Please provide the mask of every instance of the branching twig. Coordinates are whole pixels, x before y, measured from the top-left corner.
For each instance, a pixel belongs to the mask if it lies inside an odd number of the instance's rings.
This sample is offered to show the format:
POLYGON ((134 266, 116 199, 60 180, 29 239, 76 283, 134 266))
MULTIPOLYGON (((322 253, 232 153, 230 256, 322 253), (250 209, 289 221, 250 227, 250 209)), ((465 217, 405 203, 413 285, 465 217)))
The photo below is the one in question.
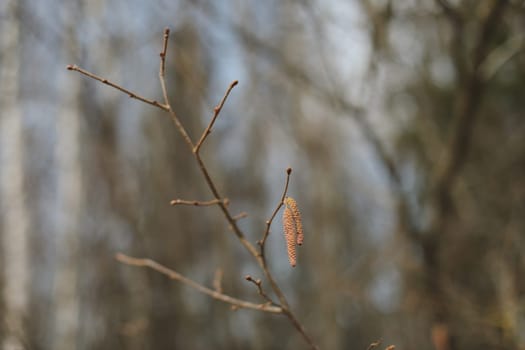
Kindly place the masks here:
MULTIPOLYGON (((254 245, 247 240, 246 236, 237 223, 238 218, 245 217, 244 213, 233 217, 228 208, 228 200, 221 196, 200 155, 199 150, 210 131, 226 100, 237 81, 231 83, 220 103, 214 108, 214 116, 196 145, 195 145, 170 104, 165 79, 165 63, 170 29, 166 28, 164 32, 162 49, 160 57, 159 77, 165 104, 143 98, 117 85, 75 66, 67 66, 71 70, 75 70, 85 75, 115 88, 131 96, 151 105, 158 107, 168 112, 177 129, 190 149, 209 188, 215 198, 207 202, 175 200, 170 203, 174 205, 180 204, 199 205, 218 205, 234 233, 240 242, 255 259, 269 282, 273 291, 279 299, 280 305, 274 303, 256 304, 234 298, 206 287, 150 259, 138 259, 121 254, 117 254, 118 260, 129 265, 148 267, 192 287, 201 292, 221 301, 231 304, 233 308, 249 308, 271 313, 284 314, 313 350, 318 348, 292 312, 284 295, 272 275, 267 265, 264 250, 264 245, 269 234, 272 221, 283 204, 287 192, 290 176, 292 169, 288 167, 285 188, 279 204, 268 221, 262 239, 258 243, 260 247, 259 252, 254 245)), ((265 292, 266 298, 271 300, 265 292)))
POLYGON ((457 125, 454 130, 446 161, 442 171, 439 175, 436 184, 437 192, 442 196, 447 197, 454 181, 461 169, 464 163, 469 150, 475 124, 478 118, 481 98, 484 91, 485 83, 482 79, 482 73, 480 69, 487 56, 490 45, 490 40, 497 26, 505 8, 509 0, 498 0, 493 2, 493 6, 485 20, 480 31, 474 51, 472 61, 472 70, 466 84, 463 89, 457 115, 457 125))
POLYGON ((129 265, 141 267, 148 267, 174 280, 176 280, 189 286, 213 298, 235 306, 239 308, 244 308, 279 314, 283 312, 282 308, 274 305, 262 304, 256 304, 229 296, 218 291, 213 290, 202 285, 188 278, 173 270, 150 259, 138 258, 131 257, 118 252, 115 257, 119 262, 129 265))
MULTIPOLYGON (((271 225, 275 217, 280 209, 284 204, 284 200, 286 196, 289 184, 290 176, 293 168, 286 168, 286 180, 283 192, 279 202, 277 206, 271 216, 266 222, 266 228, 263 234, 262 239, 257 242, 260 248, 258 255, 258 260, 264 272, 267 279, 268 279, 273 290, 279 299, 280 303, 285 309, 289 310, 289 306, 284 294, 280 289, 276 282, 271 275, 268 268, 266 258, 265 250, 265 246, 266 240, 269 234, 271 225)), ((290 313, 289 317, 294 317, 290 313)))
POLYGON ((248 275, 244 278, 248 281, 252 283, 257 287, 258 291, 259 294, 266 300, 270 303, 274 305, 275 305, 275 303, 264 291, 262 287, 262 281, 259 279, 254 279, 250 276, 252 275, 248 275))

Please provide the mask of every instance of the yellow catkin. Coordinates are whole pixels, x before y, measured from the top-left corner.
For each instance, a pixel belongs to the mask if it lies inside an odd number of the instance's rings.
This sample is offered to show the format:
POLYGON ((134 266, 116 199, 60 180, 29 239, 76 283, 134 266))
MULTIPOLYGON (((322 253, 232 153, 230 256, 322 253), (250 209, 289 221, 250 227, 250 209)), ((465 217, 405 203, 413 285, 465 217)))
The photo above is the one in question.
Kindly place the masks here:
POLYGON ((291 197, 286 197, 285 202, 286 206, 290 208, 292 214, 296 229, 296 241, 298 245, 302 245, 304 240, 304 237, 301 216, 296 201, 291 197))
POLYGON ((287 246, 287 251, 290 264, 292 267, 296 267, 296 230, 292 210, 287 206, 285 206, 282 219, 283 223, 284 234, 287 246))

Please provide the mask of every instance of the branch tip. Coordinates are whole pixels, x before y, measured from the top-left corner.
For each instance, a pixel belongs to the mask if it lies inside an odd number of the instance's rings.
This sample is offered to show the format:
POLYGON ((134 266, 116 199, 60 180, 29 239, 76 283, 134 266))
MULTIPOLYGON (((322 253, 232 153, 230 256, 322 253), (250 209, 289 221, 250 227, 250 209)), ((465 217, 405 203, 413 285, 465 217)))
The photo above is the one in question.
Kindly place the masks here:
POLYGON ((289 176, 292 172, 292 169, 293 168, 289 167, 286 169, 286 172, 289 176))
POLYGON ((69 63, 66 67, 67 70, 74 70, 75 66, 70 64, 69 63))

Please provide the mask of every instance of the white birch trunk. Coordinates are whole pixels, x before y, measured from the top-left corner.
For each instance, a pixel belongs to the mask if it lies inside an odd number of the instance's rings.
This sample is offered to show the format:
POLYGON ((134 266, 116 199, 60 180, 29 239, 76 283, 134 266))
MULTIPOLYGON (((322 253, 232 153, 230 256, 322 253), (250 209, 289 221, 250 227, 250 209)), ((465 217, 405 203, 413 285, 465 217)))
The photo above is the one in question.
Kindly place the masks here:
POLYGON ((20 25, 17 14, 17 0, 11 0, 6 5, 6 15, 0 30, 0 48, 3 58, 0 70, 0 104, 2 111, 0 118, 0 143, 1 147, 0 160, 2 170, 0 177, 0 191, 2 198, 2 206, 0 215, 2 215, 3 249, 4 272, 5 282, 2 295, 5 303, 5 318, 7 335, 3 338, 2 349, 7 350, 24 349, 23 345, 26 339, 24 325, 24 320, 27 315, 28 304, 29 258, 28 243, 29 217, 26 194, 24 183, 24 167, 25 149, 21 107, 19 98, 20 58, 19 54, 20 36, 20 25))
MULTIPOLYGON (((80 217, 84 203, 85 194, 80 150, 81 136, 81 122, 80 97, 81 81, 79 76, 67 72, 61 84, 61 107, 57 117, 57 140, 55 153, 58 169, 57 189, 58 193, 58 215, 56 236, 57 266, 54 284, 55 331, 53 349, 62 350, 76 349, 76 341, 79 329, 79 313, 80 309, 78 291, 79 234, 81 227, 80 217)), ((75 35, 76 31, 73 23, 65 23, 67 34, 63 43, 64 56, 74 60, 78 58, 77 44, 75 35)))

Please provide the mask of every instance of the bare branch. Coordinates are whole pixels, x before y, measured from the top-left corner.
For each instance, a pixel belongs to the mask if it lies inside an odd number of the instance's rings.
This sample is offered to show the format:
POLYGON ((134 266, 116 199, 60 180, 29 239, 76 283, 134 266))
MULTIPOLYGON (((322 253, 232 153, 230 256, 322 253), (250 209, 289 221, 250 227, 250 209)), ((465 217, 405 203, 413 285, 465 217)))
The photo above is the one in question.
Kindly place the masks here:
MULTIPOLYGON (((258 256, 258 260, 261 267, 273 290, 279 299, 282 306, 288 313, 287 315, 293 323, 295 322, 291 319, 296 318, 291 312, 286 298, 273 277, 269 271, 267 264, 265 250, 265 244, 270 231, 270 228, 273 220, 282 206, 284 205, 284 200, 286 196, 289 184, 290 176, 292 172, 292 168, 286 168, 286 174, 287 174, 284 188, 283 193, 277 206, 272 214, 270 218, 266 223, 266 228, 263 234, 263 238, 258 242, 260 249, 258 256)), ((301 326, 301 329, 297 328, 301 333, 302 325, 298 324, 301 326)), ((315 346, 314 343, 311 343, 312 346, 315 346)))
POLYGON ((462 21, 462 16, 457 9, 456 9, 446 0, 436 0, 436 2, 441 8, 446 15, 447 16, 454 22, 458 22, 462 21))
POLYGON ((224 273, 223 269, 221 268, 217 268, 215 272, 213 282, 213 286, 216 292, 222 293, 223 289, 222 288, 222 280, 224 273))
POLYGON ((223 97, 220 102, 214 109, 214 114, 210 122, 204 131, 196 146, 194 147, 193 151, 194 153, 198 153, 200 149, 200 148, 207 137, 211 132, 211 130, 224 104, 232 89, 238 84, 238 80, 234 80, 229 86, 223 97))
POLYGON ((76 65, 68 65, 66 68, 69 70, 76 71, 95 80, 112 87, 126 94, 130 97, 159 108, 163 110, 168 111, 168 106, 162 104, 155 100, 151 100, 141 96, 117 84, 112 82, 107 79, 100 77, 88 71, 81 68, 76 65))
POLYGON ((380 339, 376 341, 371 343, 368 347, 367 350, 371 350, 376 348, 377 347, 382 344, 382 339, 380 339))
POLYGON ((225 205, 229 205, 229 199, 225 198, 221 200, 215 199, 207 201, 188 200, 176 199, 171 201, 169 204, 173 206, 177 205, 181 205, 202 206, 210 206, 218 204, 222 202, 225 205))
POLYGON ((482 76, 481 67, 487 56, 489 48, 489 42, 496 28, 508 2, 507 0, 498 0, 493 2, 493 7, 486 18, 480 31, 474 51, 474 55, 472 59, 472 71, 466 84, 461 94, 457 119, 457 124, 450 144, 447 158, 442 171, 436 182, 438 194, 444 198, 448 196, 448 192, 461 168, 468 153, 475 123, 479 114, 480 103, 485 85, 482 76))
POLYGON ((279 299, 280 305, 274 303, 256 304, 231 297, 218 291, 206 287, 150 259, 142 259, 130 257, 120 253, 116 255, 116 259, 121 262, 130 265, 150 268, 167 276, 172 279, 177 280, 213 298, 230 304, 233 309, 242 308, 248 308, 271 313, 284 314, 313 350, 318 348, 310 337, 309 337, 304 328, 291 311, 287 301, 272 275, 267 265, 264 253, 264 244, 268 236, 271 223, 283 203, 288 187, 291 168, 287 168, 287 177, 284 191, 278 206, 267 223, 267 228, 260 243, 260 253, 253 244, 248 241, 244 233, 237 224, 237 220, 247 215, 242 213, 234 217, 228 209, 228 200, 221 196, 203 161, 200 156, 199 150, 214 124, 230 92, 237 83, 237 80, 231 83, 220 103, 214 108, 214 116, 198 142, 197 147, 193 144, 192 140, 173 109, 169 101, 165 78, 165 63, 170 29, 166 28, 164 32, 162 49, 160 57, 159 77, 165 104, 143 98, 119 86, 73 65, 66 67, 70 70, 75 70, 87 76, 111 86, 139 100, 167 111, 191 151, 208 186, 215 199, 206 202, 196 201, 188 201, 177 199, 171 202, 172 205, 184 204, 191 205, 218 205, 223 213, 232 230, 240 242, 256 260, 275 293, 279 299))
POLYGON ((182 124, 180 120, 171 106, 168 95, 165 78, 165 62, 167 53, 168 41, 170 32, 169 28, 165 28, 163 38, 162 50, 160 53, 160 57, 159 78, 165 104, 172 120, 175 124, 179 132, 182 136, 184 140, 188 145, 193 150, 193 143, 191 138, 182 124))
POLYGON ((270 228, 273 221, 278 212, 284 204, 284 202, 288 189, 290 177, 292 170, 292 168, 287 168, 286 171, 287 177, 286 175, 286 180, 283 192, 279 202, 277 206, 271 216, 266 222, 266 228, 263 234, 263 238, 257 243, 261 246, 261 250, 263 249, 268 236, 270 232, 270 228))
POLYGON ((248 213, 243 211, 243 212, 240 213, 234 216, 233 215, 233 219, 237 221, 238 220, 243 219, 241 218, 246 218, 248 215, 248 213))
POLYGON ((169 28, 165 28, 163 38, 163 42, 162 49, 160 53, 160 58, 159 77, 162 91, 165 103, 168 107, 169 110, 169 101, 168 96, 165 79, 165 62, 167 50, 169 36, 170 30, 169 28))
POLYGON ((232 297, 204 286, 188 278, 173 270, 150 259, 136 258, 125 255, 119 252, 115 257, 119 262, 133 266, 150 268, 174 280, 176 280, 189 286, 215 299, 235 306, 236 307, 256 310, 265 312, 278 314, 283 313, 283 308, 274 305, 262 304, 257 304, 232 297))
POLYGON ((264 291, 262 287, 262 281, 259 279, 253 279, 250 274, 244 277, 248 281, 252 283, 257 287, 258 291, 259 294, 266 300, 270 303, 275 305, 275 303, 264 291))

